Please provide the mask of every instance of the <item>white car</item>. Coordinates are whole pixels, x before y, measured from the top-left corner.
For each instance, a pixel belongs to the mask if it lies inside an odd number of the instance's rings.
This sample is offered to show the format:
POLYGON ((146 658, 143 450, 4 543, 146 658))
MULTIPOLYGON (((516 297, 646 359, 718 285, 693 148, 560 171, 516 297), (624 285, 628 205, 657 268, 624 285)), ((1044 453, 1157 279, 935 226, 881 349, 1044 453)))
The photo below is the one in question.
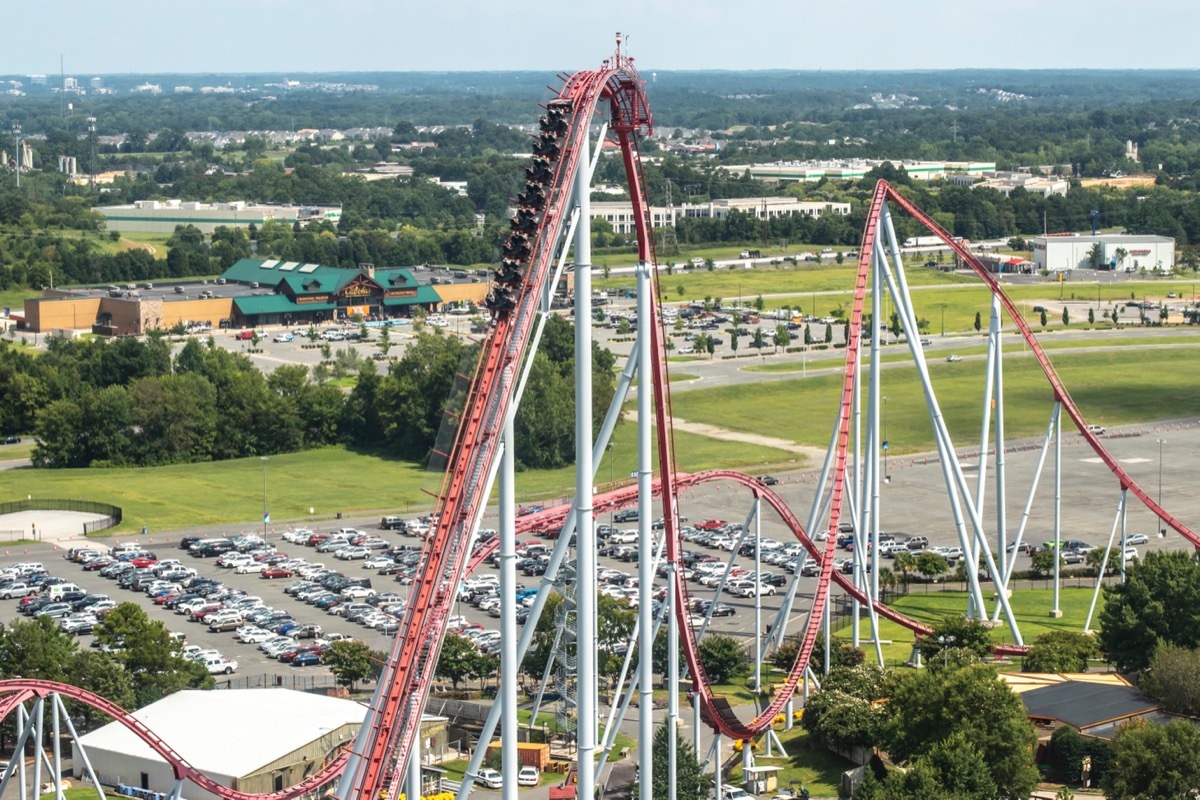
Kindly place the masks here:
POLYGON ((525 766, 520 769, 517 781, 519 786, 535 787, 539 785, 540 781, 540 772, 536 767, 530 766, 525 766))
POLYGON ((487 788, 492 789, 500 789, 503 785, 503 779, 501 773, 496 770, 489 768, 482 768, 477 774, 478 781, 487 788))
POLYGON ((276 634, 261 628, 254 626, 244 626, 235 632, 235 638, 240 642, 252 644, 258 644, 273 638, 276 634))
POLYGON ((1143 545, 1149 543, 1149 538, 1146 534, 1140 533, 1134 533, 1127 535, 1125 542, 1127 546, 1138 545, 1143 545))
POLYGON ((286 332, 278 333, 274 338, 274 342, 278 343, 282 343, 291 342, 294 340, 294 335, 290 333, 286 332))
POLYGON ((951 354, 947 356, 947 362, 953 363, 962 361, 962 356, 957 354, 951 354))
POLYGON ((373 596, 376 592, 369 588, 357 586, 344 588, 339 594, 344 598, 353 600, 364 599, 373 596))
POLYGON ((236 574, 255 574, 260 573, 268 567, 265 563, 251 561, 251 562, 238 565, 234 570, 236 574))
POLYGON ((363 564, 363 568, 368 569, 380 569, 393 566, 395 562, 391 559, 383 556, 374 556, 365 560, 363 564))

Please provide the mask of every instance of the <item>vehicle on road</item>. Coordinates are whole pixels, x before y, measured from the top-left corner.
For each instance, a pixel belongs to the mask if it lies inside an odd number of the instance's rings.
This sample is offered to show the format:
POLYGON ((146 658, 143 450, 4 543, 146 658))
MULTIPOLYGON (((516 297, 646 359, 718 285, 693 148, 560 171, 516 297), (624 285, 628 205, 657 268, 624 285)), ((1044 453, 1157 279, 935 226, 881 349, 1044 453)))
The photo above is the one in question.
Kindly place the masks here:
POLYGON ((519 786, 535 787, 539 785, 540 781, 540 772, 536 767, 530 766, 525 766, 520 769, 517 781, 519 786))
POLYGON ((955 354, 948 355, 946 360, 951 363, 960 362, 963 360, 961 355, 955 354))
POLYGON ((1103 426, 1095 424, 1090 424, 1086 426, 1086 430, 1090 433, 1096 436, 1103 436, 1107 430, 1103 426))
POLYGON ((278 334, 274 337, 274 342, 278 343, 282 343, 291 342, 294 340, 294 335, 290 333, 285 332, 278 334))
POLYGON ((1126 536, 1126 546, 1139 545, 1143 545, 1149 543, 1149 538, 1146 534, 1140 533, 1133 533, 1126 536))
POLYGON ((235 334, 235 340, 253 340, 255 333, 253 330, 247 330, 245 331, 241 331, 235 334))
POLYGON ((778 479, 770 475, 762 475, 757 478, 757 480, 760 484, 768 486, 773 486, 779 483, 778 479))

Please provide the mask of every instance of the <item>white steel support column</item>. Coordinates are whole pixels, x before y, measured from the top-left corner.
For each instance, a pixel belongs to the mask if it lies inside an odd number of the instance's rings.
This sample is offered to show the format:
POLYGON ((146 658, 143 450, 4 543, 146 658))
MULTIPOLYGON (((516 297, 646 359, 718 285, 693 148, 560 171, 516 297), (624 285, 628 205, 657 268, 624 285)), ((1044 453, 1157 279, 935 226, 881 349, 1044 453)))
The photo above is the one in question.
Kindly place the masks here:
POLYGON ((55 790, 56 800, 63 800, 62 777, 61 737, 60 720, 58 701, 58 695, 55 693, 50 695, 50 708, 52 723, 52 733, 53 737, 52 748, 53 758, 52 779, 55 790))
MULTIPOLYGON (((89 777, 101 800, 105 797, 102 786, 95 773, 85 748, 79 742, 79 736, 60 696, 55 694, 54 701, 72 739, 72 757, 81 759, 87 777, 89 777)), ((79 772, 77 765, 73 764, 73 771, 77 776, 79 772)))
POLYGON ((1061 485, 1062 463, 1061 426, 1061 401, 1056 400, 1054 418, 1055 460, 1054 507, 1053 515, 1054 519, 1054 549, 1053 570, 1053 607, 1049 615, 1057 619, 1063 615, 1060 606, 1060 575, 1061 549, 1061 485))
POLYGON ((1127 487, 1122 487, 1121 494, 1121 540, 1120 577, 1121 583, 1125 583, 1126 577, 1126 562, 1125 555, 1127 544, 1127 487))
MULTIPOLYGON (((516 800, 518 789, 515 778, 518 771, 517 707, 518 663, 517 656, 518 636, 516 618, 515 458, 513 415, 508 413, 504 423, 499 484, 500 583, 501 608, 500 688, 501 694, 501 772, 505 777, 501 793, 503 800, 516 800)), ((479 745, 486 748, 486 742, 479 745)))
POLYGON ((34 763, 33 786, 39 797, 42 784, 42 763, 44 755, 44 728, 43 724, 44 712, 43 698, 39 697, 35 702, 31 711, 34 727, 34 763))
MULTIPOLYGON (((863 543, 865 548, 870 545, 869 557, 871 567, 870 582, 870 598, 873 602, 879 600, 880 470, 882 447, 880 411, 881 405, 881 375, 880 330, 883 323, 883 308, 882 299, 884 288, 882 273, 886 267, 877 251, 872 253, 872 320, 868 418, 870 429, 868 440, 870 447, 870 482, 868 498, 869 506, 869 540, 863 543)), ((881 668, 883 664, 875 615, 872 613, 872 635, 877 643, 881 668)))
MULTIPOLYGON (((679 716, 679 631, 676 613, 676 592, 675 583, 679 578, 675 565, 668 566, 667 601, 668 606, 666 619, 668 634, 667 646, 668 652, 667 677, 668 704, 667 711, 668 739, 668 769, 670 775, 677 775, 679 716)), ((676 800, 677 794, 676 781, 672 780, 667 783, 669 787, 668 800, 676 800)))
POLYGON ((761 585, 761 501, 756 492, 754 497, 753 508, 755 547, 754 551, 755 565, 755 582, 754 649, 754 670, 753 685, 756 693, 762 692, 761 679, 763 648, 761 585))
POLYGON ((421 796, 421 763, 423 743, 419 732, 414 738, 409 758, 406 785, 406 795, 413 800, 418 800, 421 796))
POLYGON ((1121 498, 1110 530, 1110 534, 1105 546, 1102 559, 1100 561, 1093 596, 1085 622, 1083 632, 1088 635, 1091 631, 1091 625, 1096 605, 1101 589, 1115 538, 1125 513, 1124 505, 1127 496, 1124 489, 1121 494, 1121 498))
POLYGON ((639 696, 638 719, 639 741, 639 800, 653 800, 653 661, 652 657, 655 634, 652 615, 655 561, 652 548, 652 472, 653 462, 652 439, 652 407, 653 383, 649 366, 652 362, 652 325, 656 324, 652 306, 651 264, 643 261, 637 265, 637 301, 639 361, 642 366, 637 396, 638 446, 638 558, 639 604, 638 608, 639 632, 639 696))
POLYGON ((702 721, 700 699, 699 692, 693 689, 692 693, 693 715, 693 738, 694 752, 698 754, 701 750, 701 741, 702 721))
MULTIPOLYGON (((993 296, 990 326, 994 328, 995 347, 994 384, 995 412, 995 471, 997 543, 996 556, 1001 572, 1006 568, 1007 542, 1007 521, 1006 506, 1007 502, 1006 481, 1005 445, 1006 441, 1004 407, 1003 358, 1000 318, 1001 307, 998 297, 993 296)), ((1007 575, 994 575, 993 578, 998 584, 1007 580, 1007 575)))
POLYGON ((581 140, 575 183, 576 201, 580 216, 574 243, 575 267, 576 472, 577 613, 577 713, 578 717, 577 797, 592 800, 595 793, 594 760, 597 732, 596 585, 595 529, 593 519, 592 408, 592 379, 590 202, 589 131, 585 130, 581 140))
MULTIPOLYGON (((849 502, 854 526, 853 534, 854 538, 852 554, 860 568, 855 570, 852 578, 856 587, 860 590, 864 587, 860 577, 863 560, 863 540, 866 534, 863 527, 865 515, 865 501, 866 493, 861 491, 863 474, 862 461, 862 369, 856 369, 854 376, 852 405, 853 427, 853 453, 851 466, 852 474, 845 482, 860 499, 859 503, 849 502)), ((857 598, 853 598, 851 606, 852 610, 852 645, 856 648, 860 648, 860 615, 861 607, 857 598)), ((858 337, 856 361, 861 365, 862 353, 862 338, 858 337)))

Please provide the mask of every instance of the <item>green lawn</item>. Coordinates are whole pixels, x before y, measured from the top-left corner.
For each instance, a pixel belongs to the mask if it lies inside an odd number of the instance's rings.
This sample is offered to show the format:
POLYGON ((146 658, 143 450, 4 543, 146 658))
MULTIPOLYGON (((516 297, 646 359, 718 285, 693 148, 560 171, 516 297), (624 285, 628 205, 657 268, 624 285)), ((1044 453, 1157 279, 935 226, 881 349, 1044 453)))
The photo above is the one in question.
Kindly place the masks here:
MULTIPOLYGON (((1053 589, 1020 589, 1014 592, 1010 602, 1025 644, 1030 644, 1039 634, 1053 630, 1067 630, 1082 631, 1094 588, 1088 587, 1063 586, 1060 592, 1060 609, 1063 613, 1062 618, 1051 618, 1048 613, 1053 607, 1053 589)), ((908 595, 900 597, 889 605, 917 621, 932 625, 941 621, 944 617, 964 614, 967 606, 967 592, 942 589, 935 585, 926 586, 922 585, 913 588, 908 595)), ((880 618, 880 640, 892 642, 883 646, 885 662, 891 667, 909 660, 915 636, 912 632, 896 623, 880 618)), ((1015 641, 1001 613, 1000 624, 992 630, 992 641, 1008 643, 1015 641)), ((863 643, 870 639, 870 623, 864 611, 859 630, 863 643)), ((989 613, 996 593, 983 586, 984 599, 989 601, 989 613)), ((1104 596, 1101 592, 1093 622, 1093 628, 1104 603, 1104 596)), ((849 642, 851 629, 845 626, 837 635, 849 642)), ((870 660, 874 657, 874 645, 862 644, 870 660)))
MULTIPOLYGON (((1194 407, 1195 381, 1192 371, 1178 369, 1182 360, 1192 358, 1194 347, 1168 346, 1148 349, 1132 347, 1110 352, 1063 351, 1052 356, 1057 371, 1086 419, 1106 426, 1177 417, 1194 407)), ((742 432, 780 437, 803 445, 826 446, 836 411, 842 379, 840 375, 826 375, 682 392, 672 396, 673 412, 680 418, 742 432)), ((913 367, 885 370, 883 393, 888 396, 889 449, 894 454, 933 450, 933 435, 913 367)), ((1054 400, 1050 388, 1034 359, 1012 359, 1005 363, 1006 428, 1009 439, 1042 435, 1054 400)), ((952 437, 974 436, 978 429, 985 362, 978 359, 951 364, 941 361, 929 363, 932 381, 952 437)))
MULTIPOLYGON (((255 521, 262 513, 263 462, 257 457, 228 461, 136 469, 17 470, 6 472, 0 501, 27 496, 91 499, 122 506, 125 521, 115 532, 147 527, 152 531, 175 530, 193 526, 255 521)), ((411 463, 356 453, 339 446, 271 457, 267 464, 267 506, 276 524, 308 518, 311 507, 319 518, 330 518, 337 512, 353 513, 428 510, 433 499, 421 489, 436 491, 441 478, 411 463)), ((690 471, 726 466, 750 468, 799 464, 794 454, 679 432, 674 439, 681 468, 690 471)), ((574 470, 570 467, 557 470, 521 472, 516 479, 521 499, 564 497, 574 493, 574 470)), ((606 483, 610 474, 620 483, 636 468, 636 426, 626 422, 615 430, 611 469, 607 457, 598 469, 597 483, 606 483)))

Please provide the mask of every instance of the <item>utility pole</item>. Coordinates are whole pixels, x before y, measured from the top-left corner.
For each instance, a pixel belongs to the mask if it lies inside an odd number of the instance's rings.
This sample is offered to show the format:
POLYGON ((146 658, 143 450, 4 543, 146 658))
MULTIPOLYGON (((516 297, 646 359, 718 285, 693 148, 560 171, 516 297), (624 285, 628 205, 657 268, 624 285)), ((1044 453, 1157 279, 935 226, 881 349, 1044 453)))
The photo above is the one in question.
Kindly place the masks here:
POLYGON ((89 116, 87 120, 90 149, 90 161, 89 170, 91 179, 90 181, 92 190, 94 191, 96 182, 95 156, 96 134, 96 118, 89 116))

